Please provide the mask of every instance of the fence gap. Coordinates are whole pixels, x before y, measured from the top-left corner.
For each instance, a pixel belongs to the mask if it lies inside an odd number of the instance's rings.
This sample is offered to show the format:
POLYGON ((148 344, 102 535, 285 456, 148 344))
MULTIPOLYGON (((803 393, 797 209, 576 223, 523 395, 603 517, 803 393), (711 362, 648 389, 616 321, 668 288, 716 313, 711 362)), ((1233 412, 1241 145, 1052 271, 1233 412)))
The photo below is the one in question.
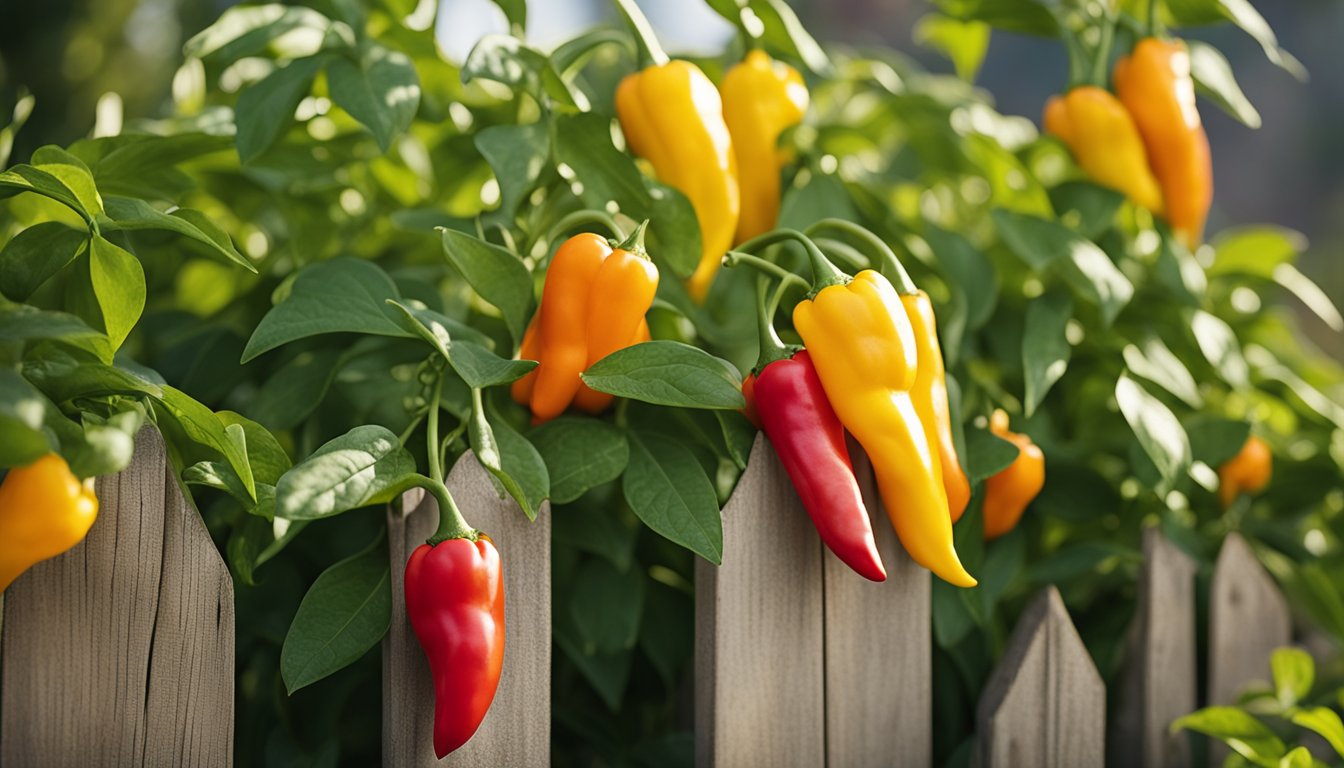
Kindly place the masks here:
POLYGON ((978 728, 981 768, 1013 768, 1024 765, 1039 768, 1085 768, 1104 765, 1105 733, 1105 689, 1096 668, 1074 626, 1056 588, 1051 585, 1036 596, 1021 617, 1006 647, 1005 655, 987 683, 978 708, 978 728))
POLYGON ((723 511, 724 545, 722 566, 696 560, 695 750, 697 766, 816 766, 825 764, 822 571, 821 544, 788 476, 765 437, 758 434, 746 469, 723 511))
POLYGON ((1143 534, 1144 565, 1140 573, 1137 610, 1129 639, 1125 669, 1122 675, 1120 704, 1110 742, 1110 764, 1122 768, 1185 768, 1191 764, 1190 739, 1187 733, 1170 734, 1170 722, 1196 709, 1196 608, 1195 587, 1196 563, 1161 534, 1157 527, 1148 527, 1143 534))
POLYGON ((426 659, 406 616, 404 596, 404 568, 411 551, 433 534, 438 521, 436 500, 417 489, 402 496, 402 512, 389 508, 388 517, 393 606, 391 627, 383 645, 383 764, 389 766, 550 766, 551 678, 550 503, 543 504, 535 521, 531 523, 511 499, 501 499, 491 479, 470 451, 458 460, 445 481, 470 524, 490 535, 500 553, 505 589, 505 619, 506 645, 501 682, 490 710, 472 740, 440 762, 433 751, 433 687, 426 659))
POLYGON ((142 765, 153 766, 227 766, 232 765, 234 709, 234 601, 231 577, 199 515, 184 498, 158 432, 148 427, 135 437, 135 460, 122 473, 97 480, 100 514, 85 540, 62 556, 39 563, 16 580, 6 593, 0 663, 0 764, 18 766, 142 765))
POLYGON ((930 573, 913 562, 903 549, 881 505, 871 464, 858 446, 851 443, 851 456, 887 575, 887 582, 873 583, 858 575, 823 546, 825 613, 826 764, 833 766, 928 766, 931 761, 932 704, 930 606, 930 573))

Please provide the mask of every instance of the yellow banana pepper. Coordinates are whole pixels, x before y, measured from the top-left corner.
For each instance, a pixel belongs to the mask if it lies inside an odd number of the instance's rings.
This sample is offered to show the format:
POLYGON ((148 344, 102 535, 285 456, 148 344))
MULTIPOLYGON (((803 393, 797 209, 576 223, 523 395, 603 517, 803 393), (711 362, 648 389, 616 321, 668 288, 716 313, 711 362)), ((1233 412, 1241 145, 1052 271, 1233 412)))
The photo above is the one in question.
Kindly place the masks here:
POLYGON ((1147 152, 1134 120, 1121 102, 1108 91, 1094 86, 1082 86, 1070 90, 1066 95, 1052 97, 1045 107, 1043 123, 1046 131, 1062 140, 1069 148, 1078 163, 1095 182, 1126 194, 1131 201, 1160 215, 1164 212, 1162 191, 1149 165, 1147 152))
POLYGON ((615 100, 618 118, 631 152, 650 161, 658 179, 685 194, 695 210, 701 233, 702 251, 700 263, 687 284, 693 298, 702 300, 720 265, 721 258, 732 244, 740 209, 737 167, 730 135, 724 119, 720 94, 705 74, 693 63, 674 59, 665 64, 650 66, 624 78, 618 87, 615 100))
POLYGON ((741 210, 736 232, 736 242, 743 242, 775 227, 779 214, 781 194, 780 170, 786 161, 786 154, 777 148, 779 138, 786 129, 800 123, 808 107, 809 93, 799 73, 789 65, 772 59, 761 50, 754 50, 727 72, 720 87, 725 121, 730 132, 737 165, 741 199, 741 210))
POLYGON ((84 538, 97 516, 98 504, 91 479, 81 482, 70 470, 65 460, 56 454, 48 454, 29 465, 11 469, 0 485, 0 593, 20 575, 35 563, 58 555, 72 548, 84 538))

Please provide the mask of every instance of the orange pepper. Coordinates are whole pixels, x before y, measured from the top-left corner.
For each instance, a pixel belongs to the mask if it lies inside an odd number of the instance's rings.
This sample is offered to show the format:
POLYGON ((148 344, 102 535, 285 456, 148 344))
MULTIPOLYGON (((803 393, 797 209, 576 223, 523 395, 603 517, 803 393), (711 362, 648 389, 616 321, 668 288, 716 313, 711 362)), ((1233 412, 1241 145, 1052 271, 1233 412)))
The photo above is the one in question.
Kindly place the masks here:
POLYGON ((901 301, 909 317, 914 333, 918 359, 915 383, 910 392, 930 446, 938 455, 941 466, 942 482, 947 495, 951 520, 955 522, 960 519, 970 499, 971 493, 969 481, 959 461, 951 429, 950 410, 945 378, 945 368, 937 333, 932 303, 924 291, 901 295, 901 301))
POLYGON ((1238 453, 1222 465, 1218 471, 1220 481, 1219 494, 1223 508, 1229 507, 1241 493, 1257 493, 1267 486, 1272 474, 1272 454, 1267 443, 1257 435, 1250 435, 1238 453))
POLYGON ((1019 454, 1012 464, 986 480, 983 505, 984 533, 986 539, 993 539, 1008 533, 1017 525, 1026 508, 1042 490, 1045 479, 1045 462, 1043 453, 1027 435, 1010 432, 1008 415, 998 408, 989 420, 992 433, 1018 446, 1019 454))

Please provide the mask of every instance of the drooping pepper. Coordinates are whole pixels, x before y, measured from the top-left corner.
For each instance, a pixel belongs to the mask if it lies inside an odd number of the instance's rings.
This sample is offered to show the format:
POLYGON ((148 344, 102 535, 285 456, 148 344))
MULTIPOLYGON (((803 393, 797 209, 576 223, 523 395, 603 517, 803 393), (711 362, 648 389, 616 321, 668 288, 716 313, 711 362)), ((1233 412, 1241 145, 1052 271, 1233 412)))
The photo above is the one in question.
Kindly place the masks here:
POLYGON ((869 517, 849 458, 844 429, 828 399, 807 350, 800 350, 791 354, 778 339, 763 308, 760 313, 762 350, 751 398, 765 434, 769 438, 823 542, 844 563, 864 578, 880 583, 887 575, 874 540, 869 517))
POLYGON ((1220 502, 1225 509, 1231 506, 1238 496, 1243 493, 1256 494, 1267 486, 1272 474, 1272 454, 1267 443, 1257 435, 1251 434, 1237 454, 1219 467, 1218 473, 1220 482, 1219 489, 1220 502))
POLYGON ((1188 51, 1183 42, 1145 38, 1136 45, 1131 55, 1120 59, 1115 66, 1114 81, 1117 95, 1132 116, 1143 139, 1152 169, 1161 187, 1166 218, 1182 241, 1192 249, 1200 244, 1213 192, 1211 158, 1208 140, 1197 109, 1188 51))
POLYGON ((969 481, 958 457, 952 431, 944 362, 937 334, 934 311, 928 295, 922 291, 901 295, 901 301, 911 322, 917 351, 916 379, 911 394, 917 412, 924 427, 928 442, 938 455, 943 485, 947 496, 950 518, 954 523, 960 519, 969 502, 971 493, 969 481))
POLYGON ((76 545, 84 538, 97 517, 98 503, 91 478, 82 482, 71 471, 63 458, 55 453, 45 455, 29 465, 10 469, 0 486, 0 592, 4 591, 19 575, 38 562, 62 554, 76 545))
POLYGON ((983 505, 984 533, 986 539, 993 539, 1008 533, 1017 525, 1025 510, 1043 488, 1045 477, 1045 463, 1043 453, 1028 436, 1009 431, 1008 413, 996 408, 990 419, 990 428, 993 433, 1017 446, 1020 453, 1009 466, 986 480, 983 505))
POLYGON ((741 209, 736 231, 736 241, 740 243, 775 227, 780 207, 780 173, 786 156, 778 147, 779 138, 785 130, 800 123, 808 107, 809 93, 799 73, 789 65, 772 59, 759 49, 749 52, 743 61, 729 69, 720 86, 725 121, 729 130, 736 159, 741 202, 741 209))
POLYGON ((724 252, 731 246, 740 210, 737 163, 717 88, 695 64, 682 60, 673 60, 645 68, 624 78, 618 87, 615 100, 618 118, 631 152, 650 161, 658 179, 685 194, 695 210, 701 233, 701 261, 687 283, 692 297, 702 301, 718 269, 724 252))
POLYGON ((955 586, 972 587, 977 581, 963 568, 953 546, 952 524, 938 456, 930 442, 911 396, 917 377, 918 351, 910 319, 890 281, 875 271, 864 270, 850 280, 812 246, 808 251, 814 266, 815 296, 796 305, 793 315, 794 325, 806 345, 829 400, 846 429, 860 442, 872 461, 883 501, 897 534, 912 559, 955 586))
POLYGON ((492 702, 501 676, 505 641, 505 598, 500 556, 489 536, 469 528, 445 489, 438 489, 441 522, 436 535, 413 551, 405 567, 404 592, 408 617, 428 661, 435 691, 434 728, 434 750, 440 759, 466 743, 478 729, 492 702))
POLYGON ((578 376, 592 363, 613 352, 648 337, 644 315, 652 304, 659 274, 643 249, 644 223, 614 250, 608 241, 591 232, 573 236, 559 247, 548 268, 540 306, 522 341, 519 358, 538 360, 540 365, 510 388, 516 401, 529 405, 538 424, 556 417, 572 404, 591 412, 599 411, 611 402, 611 397, 588 389, 578 376))
POLYGON ((1159 215, 1163 213, 1162 191, 1150 167, 1147 152, 1134 120, 1121 102, 1107 90, 1093 86, 1079 86, 1064 95, 1052 97, 1046 104, 1043 121, 1045 130, 1059 138, 1068 146, 1078 164, 1097 183, 1125 193, 1134 204, 1144 207, 1159 215))

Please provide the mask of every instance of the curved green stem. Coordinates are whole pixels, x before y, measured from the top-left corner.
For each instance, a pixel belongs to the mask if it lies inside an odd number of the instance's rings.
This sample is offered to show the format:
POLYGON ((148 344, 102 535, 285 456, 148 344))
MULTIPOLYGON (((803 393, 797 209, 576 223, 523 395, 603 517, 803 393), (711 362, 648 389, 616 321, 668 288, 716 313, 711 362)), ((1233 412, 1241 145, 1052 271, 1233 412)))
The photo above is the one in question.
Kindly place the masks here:
POLYGON ((792 229, 777 229, 756 237, 738 246, 736 252, 752 254, 768 246, 787 241, 799 242, 807 252, 813 271, 812 293, 816 293, 829 286, 847 284, 852 278, 829 261, 813 241, 803 233, 792 229))
POLYGON ((756 365, 754 369, 758 373, 774 362, 789 358, 792 354, 779 337, 773 325, 773 309, 767 307, 766 288, 770 280, 763 275, 757 279, 756 294, 756 305, 758 324, 758 335, 759 351, 756 365))
POLYGON ((827 230, 847 236, 864 244, 885 268, 884 272, 890 272, 888 276, 899 294, 906 295, 917 293, 918 289, 891 247, 874 233, 866 228, 842 219, 828 218, 815 223, 806 230, 808 234, 827 230))
POLYGON ((439 510, 439 524, 434 534, 427 541, 432 547, 448 539, 465 538, 475 541, 481 534, 468 524, 453 497, 443 482, 425 478, 428 482, 420 484, 426 491, 435 497, 439 510))
POLYGON ((440 403, 443 381, 443 377, 439 376, 432 390, 427 417, 427 459, 430 477, 433 481, 441 484, 443 480, 443 467, 440 458, 438 431, 440 403))
POLYGON ((637 5, 634 0, 612 0, 625 19, 634 35, 641 54, 642 63, 660 66, 667 64, 670 59, 659 43, 647 19, 637 5))
POLYGON ((1147 17, 1146 21, 1147 35, 1150 37, 1155 37, 1160 33, 1159 10, 1157 0, 1148 0, 1147 7, 1147 17))
POLYGON ((1089 80, 1091 84, 1104 89, 1106 85, 1106 75, 1110 57, 1110 53, 1113 43, 1116 24, 1115 14, 1108 8, 1105 13, 1101 36, 1093 62, 1089 80))
POLYGON ((604 211, 596 209, 582 209, 565 215, 548 230, 546 238, 547 242, 552 242, 561 234, 584 225, 593 224, 599 224, 603 226, 618 239, 624 239, 627 235, 612 216, 604 211))
POLYGON ((852 271, 856 272, 872 267, 870 258, 848 243, 834 239, 817 237, 813 239, 825 254, 841 262, 852 271))
POLYGON ((806 280, 775 263, 748 253, 733 250, 726 253, 722 262, 725 267, 731 268, 741 265, 750 266, 766 274, 781 279, 781 285, 792 284, 797 284, 805 291, 810 290, 810 285, 806 280))

